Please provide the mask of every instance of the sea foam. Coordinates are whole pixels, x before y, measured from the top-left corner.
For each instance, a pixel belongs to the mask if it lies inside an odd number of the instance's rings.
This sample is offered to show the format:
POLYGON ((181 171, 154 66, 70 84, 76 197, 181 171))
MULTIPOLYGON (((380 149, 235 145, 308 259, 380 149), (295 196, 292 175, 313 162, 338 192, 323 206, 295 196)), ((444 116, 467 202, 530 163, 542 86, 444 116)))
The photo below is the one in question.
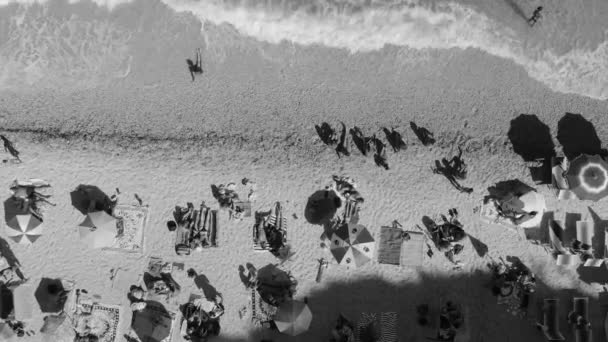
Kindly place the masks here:
MULTIPOLYGON (((495 56, 511 60, 523 67, 531 77, 543 83, 553 90, 565 93, 573 93, 604 100, 608 98, 608 41, 589 47, 574 47, 574 42, 571 49, 553 48, 550 40, 559 40, 560 46, 568 39, 567 32, 558 37, 537 37, 537 41, 531 40, 526 31, 491 18, 477 8, 454 2, 440 2, 431 6, 412 1, 383 0, 169 0, 160 0, 177 12, 190 12, 202 21, 217 24, 229 23, 243 34, 265 42, 276 43, 288 41, 303 45, 318 45, 347 49, 352 52, 364 52, 381 49, 387 44, 418 49, 476 48, 495 56)), ((129 0, 91 0, 99 5, 113 8, 129 0)), ((41 2, 32 0, 18 0, 24 3, 41 2)), ((6 4, 8 0, 0 0, 0 4, 6 4)))

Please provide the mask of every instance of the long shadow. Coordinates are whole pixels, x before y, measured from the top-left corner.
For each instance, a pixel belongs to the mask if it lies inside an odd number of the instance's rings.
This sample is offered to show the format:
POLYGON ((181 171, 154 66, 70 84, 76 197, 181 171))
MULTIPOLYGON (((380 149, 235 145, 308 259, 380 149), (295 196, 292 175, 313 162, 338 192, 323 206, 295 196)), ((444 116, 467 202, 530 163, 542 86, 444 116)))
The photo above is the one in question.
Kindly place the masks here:
POLYGON ((606 233, 605 229, 608 228, 608 220, 603 219, 590 207, 588 207, 589 212, 594 226, 594 236, 592 241, 594 250, 601 256, 605 255, 605 251, 608 246, 605 245, 605 238, 606 233))
POLYGON ((309 197, 305 208, 304 217, 310 224, 321 225, 328 223, 333 218, 337 211, 342 205, 341 200, 335 193, 334 191, 320 190, 315 192, 309 197))
POLYGON ((567 113, 558 121, 558 128, 557 139, 563 147, 564 156, 571 160, 582 154, 608 156, 608 151, 601 147, 602 144, 592 123, 579 114, 567 113))
POLYGON ((195 285, 203 292, 206 298, 207 299, 213 301, 220 294, 214 286, 210 284, 209 280, 206 276, 202 274, 199 274, 195 276, 194 281, 195 285))
POLYGON ((527 23, 528 18, 526 14, 517 3, 513 0, 504 0, 506 4, 510 6, 516 14, 526 21, 527 23))
MULTIPOLYGON (((312 329, 298 336, 298 341, 327 341, 337 317, 342 314, 351 321, 358 322, 362 312, 397 312, 397 334, 401 341, 425 341, 436 334, 435 328, 421 326, 417 323, 416 306, 423 304, 429 304, 432 320, 437 320, 440 298, 443 302, 451 300, 464 306, 467 310, 468 319, 464 322, 470 328, 470 338, 466 341, 494 341, 498 342, 517 341, 543 341, 542 332, 535 327, 534 320, 542 320, 542 316, 537 311, 538 304, 545 298, 559 298, 559 320, 561 331, 565 336, 567 341, 574 341, 574 336, 566 321, 567 314, 572 308, 572 295, 585 296, 575 291, 554 290, 542 283, 542 279, 537 279, 537 290, 532 296, 528 309, 528 317, 522 318, 515 317, 507 311, 507 306, 497 304, 497 299, 488 287, 492 277, 489 271, 480 270, 473 274, 459 273, 441 276, 436 274, 421 273, 416 281, 406 282, 396 282, 379 276, 356 280, 348 279, 329 282, 315 288, 307 295, 309 304, 313 317, 311 325, 312 329)), ((256 341, 263 338, 276 342, 291 341, 290 337, 268 330, 252 329, 249 336, 256 341)), ((603 325, 598 305, 591 301, 590 310, 590 320, 598 336, 603 325)))

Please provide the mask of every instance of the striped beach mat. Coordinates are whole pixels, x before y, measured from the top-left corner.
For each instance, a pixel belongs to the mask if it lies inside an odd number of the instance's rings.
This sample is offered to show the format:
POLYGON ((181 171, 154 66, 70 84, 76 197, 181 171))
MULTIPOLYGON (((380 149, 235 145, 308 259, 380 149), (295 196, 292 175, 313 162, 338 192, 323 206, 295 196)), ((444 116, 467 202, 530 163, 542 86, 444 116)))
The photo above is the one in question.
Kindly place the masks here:
POLYGON ((380 238, 378 244, 378 250, 377 259, 378 263, 385 264, 397 265, 414 267, 421 266, 423 262, 425 237, 423 233, 419 232, 405 231, 397 227, 393 227, 383 226, 380 231, 380 238), (410 240, 404 240, 403 237, 404 232, 410 236, 410 240))
POLYGON ((376 342, 398 342, 397 325, 397 320, 398 316, 396 312, 369 313, 363 312, 357 326, 357 332, 356 336, 358 342, 363 342, 362 337, 365 333, 365 330, 376 321, 379 325, 380 335, 376 342))

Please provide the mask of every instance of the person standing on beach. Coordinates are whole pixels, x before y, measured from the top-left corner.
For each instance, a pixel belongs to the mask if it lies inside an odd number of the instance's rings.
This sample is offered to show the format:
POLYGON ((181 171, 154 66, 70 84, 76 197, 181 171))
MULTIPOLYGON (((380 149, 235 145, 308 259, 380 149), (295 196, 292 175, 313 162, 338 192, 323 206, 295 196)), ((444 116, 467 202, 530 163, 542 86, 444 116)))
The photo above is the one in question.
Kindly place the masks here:
POLYGON ((195 74, 202 74, 203 72, 201 59, 201 55, 200 48, 198 48, 196 52, 196 54, 195 58, 196 62, 194 62, 190 59, 186 59, 188 66, 192 79, 193 83, 195 79, 195 74))
POLYGON ((534 26, 536 23, 539 18, 540 20, 541 14, 541 12, 543 8, 542 6, 538 6, 534 11, 532 15, 528 20, 528 24, 529 22, 530 26, 534 26))

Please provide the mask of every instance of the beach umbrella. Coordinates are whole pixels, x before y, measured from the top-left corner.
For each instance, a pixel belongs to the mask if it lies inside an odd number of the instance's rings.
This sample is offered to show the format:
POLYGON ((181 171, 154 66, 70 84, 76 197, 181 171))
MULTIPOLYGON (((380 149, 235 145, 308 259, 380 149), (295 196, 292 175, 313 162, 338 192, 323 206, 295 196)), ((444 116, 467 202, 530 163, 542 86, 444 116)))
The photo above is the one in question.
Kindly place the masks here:
POLYGON ((25 200, 12 196, 5 200, 4 203, 5 222, 8 223, 11 219, 17 215, 25 215, 29 214, 29 203, 25 200))
POLYGON ((570 189, 580 200, 591 200, 596 201, 608 195, 608 163, 598 155, 589 155, 583 154, 572 160, 566 173, 566 179, 570 189))
POLYGON ((330 235, 330 251, 340 265, 354 266, 358 267, 363 265, 370 261, 373 255, 374 245, 374 240, 367 228, 359 224, 345 223, 330 235))
POLYGON ((104 193, 99 187, 91 185, 85 185, 81 184, 75 190, 70 193, 71 202, 74 207, 84 215, 88 214, 91 211, 104 211, 110 215, 112 211, 112 202, 109 196, 104 193))
POLYGON ((285 271, 272 264, 268 264, 258 270, 256 278, 257 282, 257 291, 263 301, 271 305, 276 306, 279 304, 282 299, 291 295, 291 289, 295 284, 295 283, 291 276, 285 271))
POLYGON ((43 230, 42 221, 31 214, 25 215, 14 215, 7 223, 7 235, 16 242, 22 244, 29 245, 36 241, 41 235, 43 230))
POLYGON ((298 335, 308 330, 312 320, 312 313, 307 304, 299 301, 289 300, 280 305, 274 317, 274 322, 278 330, 282 333, 293 336, 298 335))
POLYGON ((34 295, 43 313, 54 313, 61 312, 65 303, 65 293, 62 281, 59 279, 42 278, 37 288, 34 293, 34 295))
POLYGON ((137 335, 141 341, 163 341, 170 336, 173 320, 172 316, 160 302, 152 301, 146 301, 146 307, 142 310, 134 312, 131 326, 131 330, 137 335))
POLYGON ((79 225, 79 231, 80 239, 84 242, 91 248, 98 248, 109 247, 112 245, 117 234, 117 220, 103 211, 96 211, 88 214, 83 222, 79 225))

